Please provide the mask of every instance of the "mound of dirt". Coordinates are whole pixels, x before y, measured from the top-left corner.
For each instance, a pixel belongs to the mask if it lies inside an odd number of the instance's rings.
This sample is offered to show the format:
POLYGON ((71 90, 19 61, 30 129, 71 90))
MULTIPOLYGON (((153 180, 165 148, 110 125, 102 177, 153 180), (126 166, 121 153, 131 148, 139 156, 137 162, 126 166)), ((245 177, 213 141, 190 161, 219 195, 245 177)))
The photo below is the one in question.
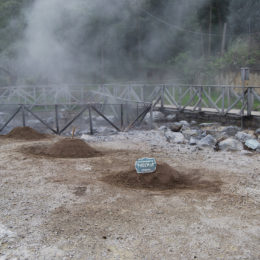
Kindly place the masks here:
POLYGON ((220 191, 221 182, 216 180, 211 180, 205 179, 203 175, 199 171, 195 170, 188 173, 182 173, 174 169, 166 163, 157 164, 157 168, 156 172, 147 174, 137 174, 135 169, 126 172, 122 172, 102 178, 101 180, 113 185, 121 186, 129 188, 140 189, 162 190, 177 189, 189 189, 204 190, 216 192, 220 191))
POLYGON ((49 156, 60 158, 86 158, 93 157, 99 155, 101 155, 101 153, 90 146, 82 140, 80 139, 69 138, 65 138, 65 139, 60 140, 52 145, 46 149, 45 154, 49 156))
POLYGON ((16 139, 29 140, 38 140, 47 138, 47 135, 40 133, 33 129, 29 127, 16 127, 8 133, 5 137, 10 138, 16 139))

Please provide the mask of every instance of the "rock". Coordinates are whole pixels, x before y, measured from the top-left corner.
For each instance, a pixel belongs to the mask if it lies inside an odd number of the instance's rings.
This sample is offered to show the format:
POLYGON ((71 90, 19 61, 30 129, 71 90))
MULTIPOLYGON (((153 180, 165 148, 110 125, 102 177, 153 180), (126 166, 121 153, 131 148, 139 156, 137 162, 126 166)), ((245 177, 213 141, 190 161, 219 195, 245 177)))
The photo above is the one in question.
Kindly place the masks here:
POLYGON ((165 119, 165 116, 162 112, 158 111, 154 111, 153 113, 153 117, 154 121, 161 121, 165 119))
POLYGON ((180 144, 180 143, 184 143, 185 141, 184 135, 182 133, 174 132, 173 132, 169 130, 165 132, 165 136, 167 141, 170 142, 180 144))
POLYGON ((251 150, 258 150, 256 149, 260 148, 260 144, 257 140, 253 139, 250 139, 246 141, 245 144, 246 147, 251 150))
POLYGON ((180 123, 175 123, 173 124, 169 127, 171 131, 175 132, 179 132, 181 130, 182 126, 180 123))
POLYGON ((182 133, 183 134, 186 136, 190 137, 191 136, 198 136, 199 134, 197 130, 193 129, 185 129, 187 130, 183 130, 182 133))
POLYGON ((218 148, 219 146, 219 150, 226 151, 239 151, 243 150, 243 144, 239 141, 235 139, 231 138, 228 138, 224 140, 220 142, 219 141, 218 148))
POLYGON ((260 135, 260 128, 259 128, 255 130, 255 133, 256 135, 260 135))
POLYGON ((252 155, 253 153, 247 150, 242 150, 241 153, 241 155, 252 155))
POLYGON ((219 126, 219 123, 202 123, 201 122, 200 127, 212 127, 215 126, 213 127, 219 126))
POLYGON ((254 136, 251 135, 241 131, 239 132, 234 136, 238 139, 238 140, 244 143, 248 140, 251 139, 255 139, 254 136))
POLYGON ((229 127, 225 127, 222 131, 222 133, 224 133, 228 135, 229 136, 234 136, 238 133, 237 132, 241 130, 239 127, 235 126, 227 126, 229 127))
POLYGON ((198 140, 193 137, 191 137, 189 143, 191 145, 196 145, 198 141, 198 140))
POLYGON ((178 122, 183 126, 185 126, 189 127, 190 125, 187 121, 183 120, 178 122))
POLYGON ((160 126, 158 130, 161 131, 166 131, 167 129, 167 127, 165 126, 161 126, 161 128, 160 126))
POLYGON ((207 136, 207 135, 206 131, 202 131, 201 134, 201 138, 203 138, 207 136))
MULTIPOLYGON (((158 111, 154 111, 153 114, 153 121, 163 121, 165 120, 165 116, 162 112, 158 111)), ((151 122, 150 121, 150 113, 146 113, 148 114, 146 115, 144 121, 147 123, 151 122)))
POLYGON ((208 135, 206 136, 199 141, 198 144, 199 147, 211 147, 215 146, 216 142, 217 142, 215 138, 211 135, 208 135))
POLYGON ((176 119, 176 115, 174 114, 170 114, 166 116, 166 120, 169 121, 174 121, 176 119))

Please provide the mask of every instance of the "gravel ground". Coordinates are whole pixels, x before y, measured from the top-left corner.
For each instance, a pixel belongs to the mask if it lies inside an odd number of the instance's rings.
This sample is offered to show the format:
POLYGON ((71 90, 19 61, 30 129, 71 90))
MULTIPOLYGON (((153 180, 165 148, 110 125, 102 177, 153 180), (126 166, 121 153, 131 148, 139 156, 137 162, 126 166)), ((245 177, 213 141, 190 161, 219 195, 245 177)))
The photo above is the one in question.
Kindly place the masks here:
POLYGON ((104 151, 104 156, 85 159, 63 159, 32 155, 24 152, 28 146, 53 143, 56 139, 51 139, 35 142, 0 139, 0 259, 260 259, 260 154, 245 155, 240 152, 215 152, 209 148, 198 149, 186 144, 174 144, 167 142, 161 131, 133 131, 104 137, 85 137, 88 143, 97 149, 104 151), (155 157, 158 161, 167 163, 179 171, 191 176, 194 171, 207 181, 209 185, 217 181, 222 183, 219 190, 191 188, 166 190, 151 190, 119 187, 103 182, 102 177, 129 170, 136 159, 144 156, 155 157))

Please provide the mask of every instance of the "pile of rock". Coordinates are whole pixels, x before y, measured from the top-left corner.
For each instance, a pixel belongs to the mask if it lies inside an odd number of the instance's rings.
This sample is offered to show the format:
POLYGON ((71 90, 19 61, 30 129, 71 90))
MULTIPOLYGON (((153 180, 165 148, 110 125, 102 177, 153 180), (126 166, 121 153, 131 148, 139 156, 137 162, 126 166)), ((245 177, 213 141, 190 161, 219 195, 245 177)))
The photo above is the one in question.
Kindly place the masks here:
POLYGON ((213 148, 218 151, 237 151, 248 150, 253 151, 260 152, 260 128, 255 131, 249 130, 243 130, 236 126, 230 126, 224 127, 217 123, 207 123, 197 124, 193 121, 191 124, 186 121, 180 121, 169 124, 160 127, 159 130, 163 131, 165 137, 168 142, 179 144, 188 144, 192 146, 196 146, 200 149, 207 147, 213 148))

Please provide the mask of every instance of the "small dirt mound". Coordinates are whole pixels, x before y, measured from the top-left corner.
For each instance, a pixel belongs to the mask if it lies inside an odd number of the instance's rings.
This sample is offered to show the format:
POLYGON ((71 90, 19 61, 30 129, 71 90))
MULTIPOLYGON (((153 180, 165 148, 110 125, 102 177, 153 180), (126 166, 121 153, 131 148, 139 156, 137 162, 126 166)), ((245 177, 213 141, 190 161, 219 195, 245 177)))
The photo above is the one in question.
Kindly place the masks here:
POLYGON ((5 137, 9 138, 25 140, 38 140, 47 138, 47 135, 40 133, 33 129, 29 127, 16 127, 8 133, 5 137))
POLYGON ((220 191, 221 182, 217 180, 210 180, 205 178, 198 170, 194 170, 188 173, 182 173, 174 169, 166 163, 157 164, 157 168, 156 172, 147 174, 137 174, 135 169, 125 172, 121 172, 114 175, 110 175, 101 179, 110 184, 118 186, 122 186, 130 188, 139 189, 164 190, 175 189, 188 189, 205 190, 209 191, 216 192, 220 191))
POLYGON ((46 149, 45 154, 49 156, 60 158, 87 158, 96 156, 102 154, 96 150, 80 139, 69 138, 65 138, 65 139, 60 140, 52 145, 46 149))

